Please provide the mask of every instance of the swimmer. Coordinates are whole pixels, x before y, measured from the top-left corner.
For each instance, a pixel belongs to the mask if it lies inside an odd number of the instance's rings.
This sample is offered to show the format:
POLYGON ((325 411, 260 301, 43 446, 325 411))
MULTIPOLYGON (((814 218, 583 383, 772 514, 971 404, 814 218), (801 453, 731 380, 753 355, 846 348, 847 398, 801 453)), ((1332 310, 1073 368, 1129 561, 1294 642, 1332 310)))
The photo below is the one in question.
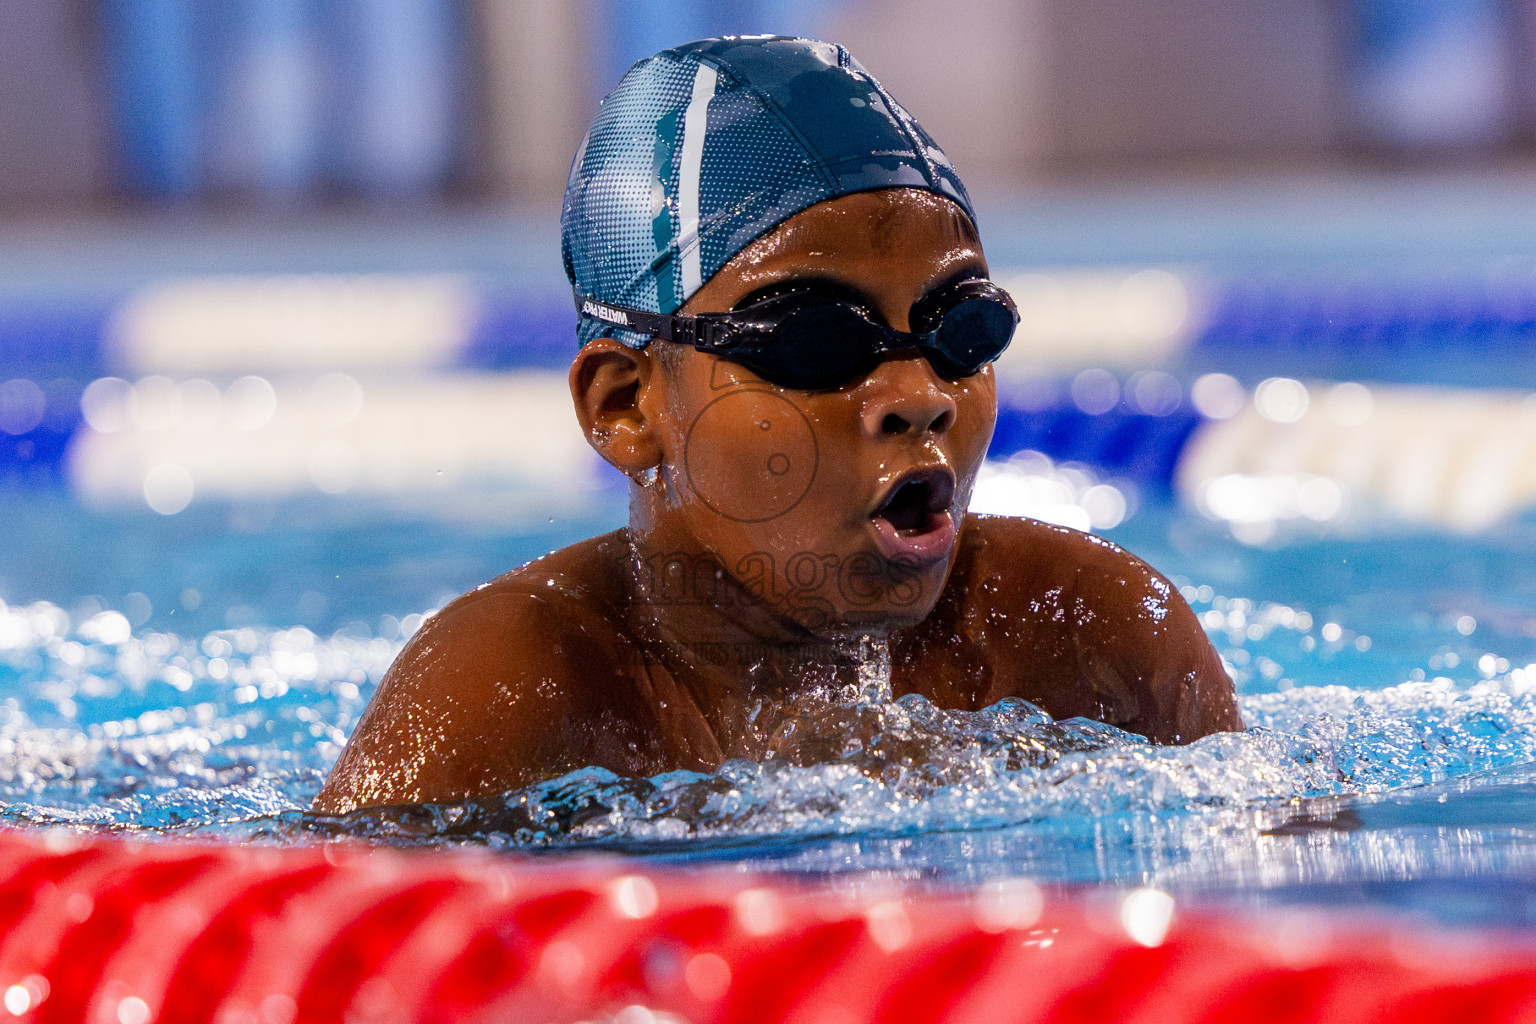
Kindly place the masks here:
POLYGON ((629 527, 554 552, 463 595, 424 622, 388 672, 314 805, 322 812, 497 794, 592 765, 633 777, 772 756, 777 729, 798 706, 857 685, 875 651, 888 660, 893 694, 919 694, 943 708, 978 710, 1009 696, 1029 700, 1056 717, 1088 716, 1169 744, 1242 727, 1230 681, 1189 606, 1156 570, 1102 538, 1037 522, 965 512, 997 415, 993 368, 1018 320, 1011 299, 990 281, 969 198, 949 161, 919 125, 839 46, 779 36, 702 40, 639 62, 604 101, 572 167, 563 212, 563 255, 580 316, 569 385, 580 425, 595 451, 630 479, 629 527))

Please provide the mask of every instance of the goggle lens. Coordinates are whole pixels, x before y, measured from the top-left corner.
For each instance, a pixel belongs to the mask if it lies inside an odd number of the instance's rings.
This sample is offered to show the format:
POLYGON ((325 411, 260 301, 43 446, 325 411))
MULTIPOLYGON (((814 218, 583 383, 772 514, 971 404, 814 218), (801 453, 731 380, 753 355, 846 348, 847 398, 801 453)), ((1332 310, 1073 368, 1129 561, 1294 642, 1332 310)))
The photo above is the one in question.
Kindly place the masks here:
POLYGON ((944 310, 935 330, 922 334, 906 334, 873 322, 856 304, 823 297, 790 294, 765 301, 762 307, 746 310, 752 321, 741 344, 717 353, 742 363, 770 382, 789 387, 824 390, 842 386, 872 369, 883 352, 916 347, 943 377, 954 379, 973 375, 1001 354, 1011 339, 1017 319, 1012 307, 991 294, 964 298, 944 310))
POLYGON ((782 317, 763 339, 763 344, 750 354, 741 353, 741 361, 770 382, 787 386, 808 389, 835 388, 859 376, 874 364, 873 352, 884 340, 884 331, 846 302, 823 302, 800 304, 782 317))
POLYGON ((967 279, 928 295, 911 313, 917 332, 902 332, 876 322, 862 306, 838 296, 801 289, 768 295, 734 312, 676 316, 616 307, 576 294, 580 314, 675 342, 690 343, 697 349, 741 363, 771 383, 796 389, 827 390, 839 388, 873 369, 884 353, 917 348, 943 377, 957 379, 973 375, 1006 350, 1019 319, 1011 298, 989 280, 967 279))
POLYGON ((982 366, 1000 356, 1010 341, 1018 320, 1012 310, 996 299, 970 298, 959 302, 944 314, 935 336, 935 347, 956 366, 965 370, 966 375, 977 373, 982 366))

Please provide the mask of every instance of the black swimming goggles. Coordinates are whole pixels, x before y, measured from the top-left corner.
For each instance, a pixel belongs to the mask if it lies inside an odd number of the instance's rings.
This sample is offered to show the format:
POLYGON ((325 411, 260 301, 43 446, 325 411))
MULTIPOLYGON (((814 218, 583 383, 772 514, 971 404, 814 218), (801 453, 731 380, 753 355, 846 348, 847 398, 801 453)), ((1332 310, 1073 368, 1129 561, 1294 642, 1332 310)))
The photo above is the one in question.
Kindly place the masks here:
POLYGON ((801 285, 769 293, 732 312, 689 315, 659 314, 616 306, 576 294, 579 316, 680 344, 740 363, 774 385, 805 390, 833 390, 870 373, 885 353, 916 348, 943 378, 956 379, 973 375, 1004 352, 1020 318, 1008 293, 987 279, 968 279, 940 288, 924 297, 911 311, 912 332, 898 331, 877 321, 868 309, 848 297, 801 285))

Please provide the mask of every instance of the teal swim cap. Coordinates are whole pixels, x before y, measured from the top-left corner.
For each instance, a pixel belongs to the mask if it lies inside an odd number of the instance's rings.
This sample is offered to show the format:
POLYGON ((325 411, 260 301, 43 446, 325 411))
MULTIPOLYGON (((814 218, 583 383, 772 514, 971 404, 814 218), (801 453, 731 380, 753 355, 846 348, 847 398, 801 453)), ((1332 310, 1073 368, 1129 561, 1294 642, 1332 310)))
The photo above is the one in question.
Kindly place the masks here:
MULTIPOLYGON (((921 127, 843 47, 807 39, 763 36, 707 39, 670 49, 635 64, 604 100, 572 164, 562 211, 562 253, 575 292, 611 304, 659 313, 673 313, 736 253, 783 221, 817 202, 856 192, 895 187, 919 188, 951 198, 975 221, 970 200, 950 161, 921 127)), ((607 334, 638 348, 650 339, 583 315, 577 325, 581 344, 607 334)))

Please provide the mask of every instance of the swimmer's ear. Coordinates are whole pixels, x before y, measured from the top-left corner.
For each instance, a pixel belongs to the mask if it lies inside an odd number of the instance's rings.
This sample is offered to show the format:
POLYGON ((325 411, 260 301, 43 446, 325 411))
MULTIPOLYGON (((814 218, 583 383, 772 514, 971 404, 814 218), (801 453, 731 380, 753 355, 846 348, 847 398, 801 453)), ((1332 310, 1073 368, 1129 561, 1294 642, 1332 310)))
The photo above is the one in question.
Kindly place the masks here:
POLYGON ((569 373, 569 385, 577 417, 588 443, 608 462, 627 475, 636 476, 661 464, 662 450, 654 425, 645 415, 642 400, 656 368, 649 352, 630 348, 611 338, 603 337, 587 343, 576 356, 569 373))

